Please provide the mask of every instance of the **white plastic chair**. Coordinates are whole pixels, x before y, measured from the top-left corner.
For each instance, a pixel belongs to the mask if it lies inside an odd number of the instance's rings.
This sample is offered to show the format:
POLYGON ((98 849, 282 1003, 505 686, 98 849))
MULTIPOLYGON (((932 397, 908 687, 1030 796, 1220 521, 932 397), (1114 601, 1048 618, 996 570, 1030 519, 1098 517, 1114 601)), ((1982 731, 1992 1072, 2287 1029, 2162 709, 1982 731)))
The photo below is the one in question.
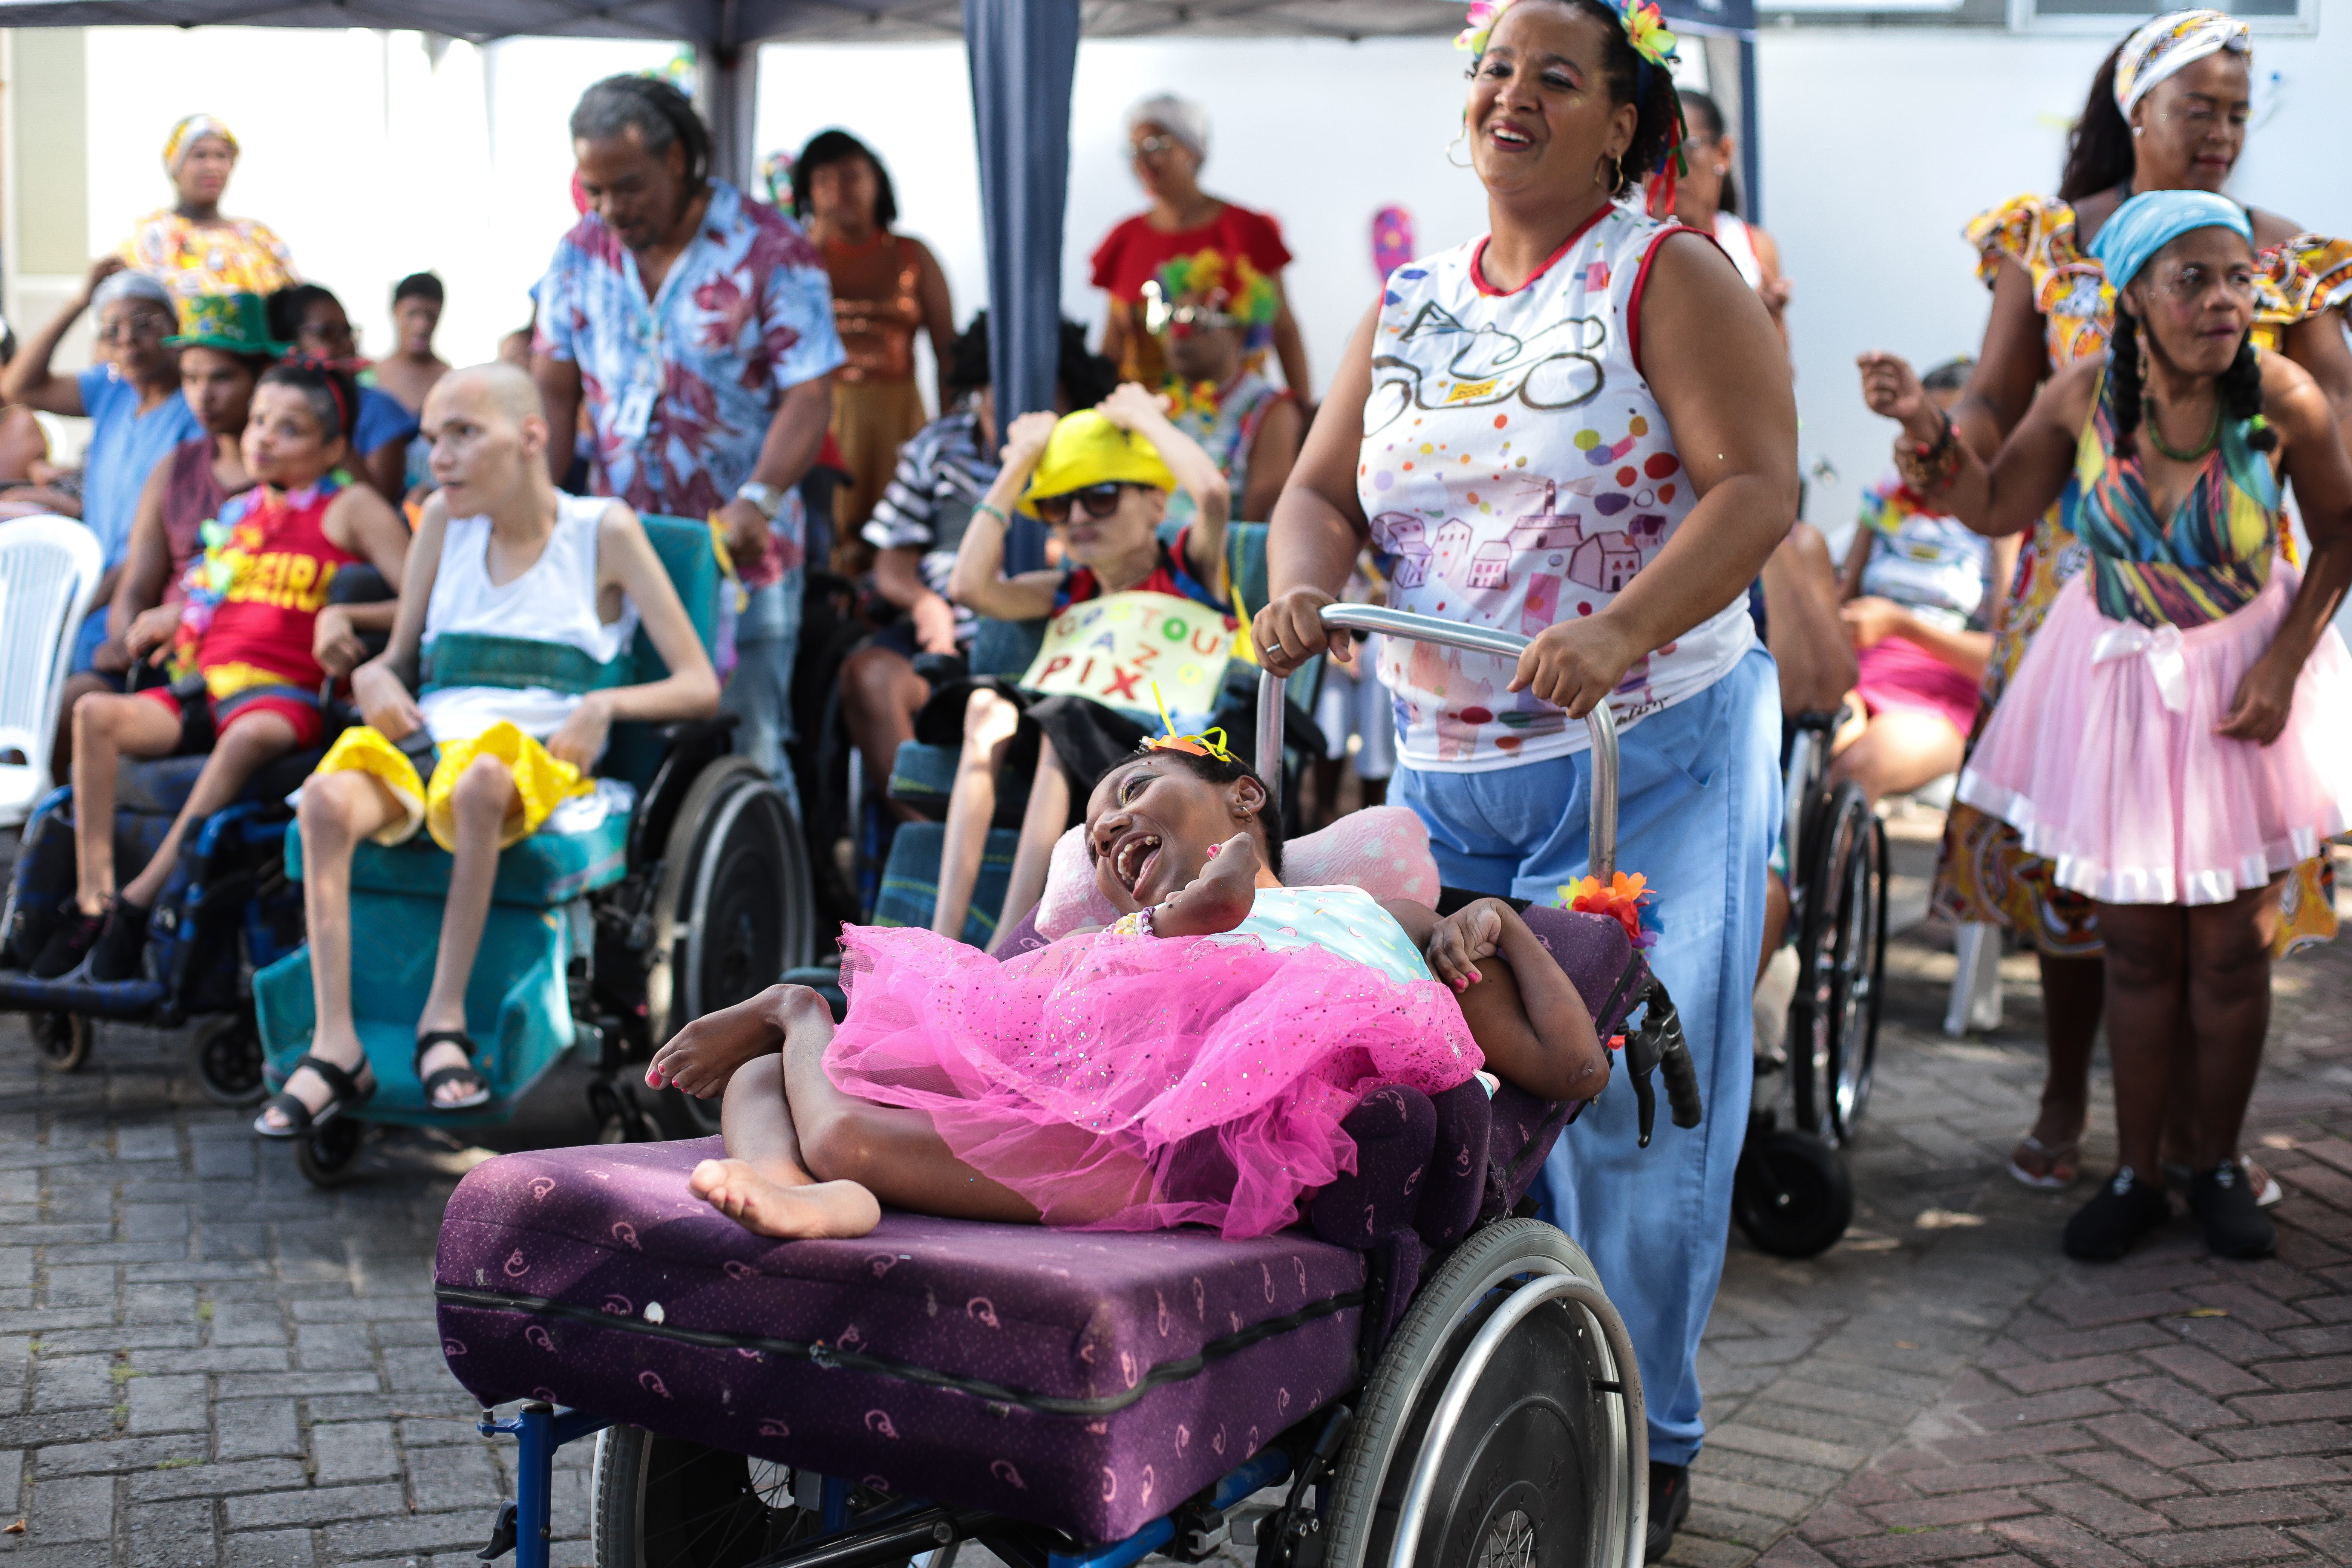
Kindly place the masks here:
POLYGON ((25 763, 0 762, 0 827, 21 826, 49 785, 51 754, 60 698, 79 627, 91 609, 103 571, 103 548, 80 521, 52 514, 0 521, 0 754, 21 752, 25 763))

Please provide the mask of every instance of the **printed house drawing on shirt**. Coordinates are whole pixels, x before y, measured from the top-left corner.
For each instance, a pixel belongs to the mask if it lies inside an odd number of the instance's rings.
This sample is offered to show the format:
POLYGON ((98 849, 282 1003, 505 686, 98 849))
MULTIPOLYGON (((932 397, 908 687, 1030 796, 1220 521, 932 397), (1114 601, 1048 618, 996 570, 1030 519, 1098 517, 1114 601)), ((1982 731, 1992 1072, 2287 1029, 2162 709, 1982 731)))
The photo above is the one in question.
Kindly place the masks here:
POLYGON ((1390 559, 1388 569, 1391 581, 1399 588, 1419 588, 1426 584, 1433 552, 1423 520, 1411 513, 1392 511, 1377 514, 1370 522, 1375 548, 1390 559))

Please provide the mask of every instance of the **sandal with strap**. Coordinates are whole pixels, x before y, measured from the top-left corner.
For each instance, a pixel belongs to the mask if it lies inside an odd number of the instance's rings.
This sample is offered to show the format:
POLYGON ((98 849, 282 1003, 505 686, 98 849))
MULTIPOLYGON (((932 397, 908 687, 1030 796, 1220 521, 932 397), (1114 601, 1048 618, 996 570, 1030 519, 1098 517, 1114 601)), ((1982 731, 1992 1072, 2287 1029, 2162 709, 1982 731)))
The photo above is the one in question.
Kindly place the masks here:
POLYGON ((307 1053, 295 1063, 295 1074, 307 1067, 331 1089, 331 1098, 315 1111, 288 1089, 274 1096, 251 1125, 261 1137, 286 1141, 302 1136, 367 1102, 377 1088, 364 1060, 356 1074, 333 1062, 307 1053), (275 1109, 285 1120, 285 1126, 272 1126, 267 1113, 275 1109))
POLYGON ((437 1111, 457 1111, 476 1108, 489 1102, 493 1096, 487 1079, 471 1064, 478 1053, 477 1044, 463 1030, 435 1030, 418 1037, 415 1045, 415 1061, 426 1109, 437 1111), (446 1067, 427 1076, 423 1075, 422 1061, 434 1047, 444 1044, 457 1045, 466 1055, 468 1065, 446 1067), (475 1090, 456 1100, 443 1101, 435 1098, 439 1088, 446 1084, 466 1082, 478 1086, 475 1090))
POLYGON ((2050 1146, 2030 1133, 2021 1137, 2008 1163, 2008 1173, 2022 1185, 2039 1190, 2062 1190, 2071 1186, 2080 1178, 2079 1164, 2082 1141, 2080 1137, 2050 1146), (2028 1170, 2021 1161, 2020 1154, 2031 1154, 2043 1162, 2043 1171, 2039 1175, 2028 1170))

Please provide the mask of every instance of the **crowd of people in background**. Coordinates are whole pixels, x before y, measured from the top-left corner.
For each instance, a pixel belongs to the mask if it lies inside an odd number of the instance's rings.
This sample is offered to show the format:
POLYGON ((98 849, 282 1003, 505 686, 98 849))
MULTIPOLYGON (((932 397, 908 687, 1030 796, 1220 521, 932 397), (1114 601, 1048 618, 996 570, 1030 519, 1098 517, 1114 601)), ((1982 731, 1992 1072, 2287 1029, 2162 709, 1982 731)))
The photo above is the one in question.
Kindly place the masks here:
MULTIPOLYGON (((1039 902, 1052 855, 1103 777, 1163 722, 1250 733, 1253 675, 1327 655, 1304 825, 1384 798, 1418 813, 1449 885, 1544 900, 1581 873, 1590 767, 1580 715, 1609 700, 1622 736, 1620 858, 1681 900, 1650 957, 1689 1023, 1710 1120, 1675 1152, 1637 1155, 1622 1096, 1553 1152, 1544 1203, 1596 1259, 1635 1332, 1650 1410, 1654 1516, 1671 1536, 1701 1430, 1695 1351, 1714 1288, 1752 1065, 1744 1046, 1790 907, 1778 839, 1784 715, 1832 715, 1832 775, 1879 799, 1932 789, 1951 802, 1936 908, 2015 931, 2041 961, 2051 1072, 2010 1171, 2037 1187, 2077 1180, 2094 1037, 2107 1019, 2125 1159, 2066 1233, 2076 1256, 2116 1258, 2165 1215, 2168 1169, 2221 1254, 2266 1254, 2273 1183, 2236 1148, 2267 1016, 2269 958, 2336 933, 2326 837, 2343 831, 2340 759, 2313 714, 2352 674, 2327 620, 2352 574, 2352 481, 2336 421, 2352 404, 2352 247, 2218 195, 2244 144, 2252 51, 2245 26, 2213 11, 2177 12, 2137 29, 2099 67, 2053 196, 2021 195, 1968 226, 1992 309, 1981 347, 1928 371, 1866 354, 1862 395, 1905 431, 1839 562, 1800 509, 1781 250, 1739 207, 1739 144, 1713 97, 1672 87, 1672 37, 1607 0, 1473 7, 1466 165, 1486 192, 1490 233, 1393 271, 1319 396, 1283 277, 1292 258, 1277 220, 1204 190, 1213 129, 1198 106, 1161 93, 1129 110, 1127 150, 1147 205, 1092 250, 1104 329, 1062 323, 1053 408, 1003 407, 993 395, 989 312, 959 319, 944 268, 902 217, 880 154, 838 128, 768 161, 758 196, 713 174, 711 135, 684 92, 654 74, 596 82, 570 117, 579 212, 494 365, 456 373, 435 348, 445 288, 420 271, 392 290, 393 352, 368 362, 344 305, 266 224, 222 211, 240 144, 217 118, 189 115, 164 140, 173 204, 148 216, 0 370, 0 512, 78 515, 102 546, 105 577, 74 647, 56 765, 102 809, 114 758, 212 748, 181 824, 318 733, 319 692, 362 665, 362 633, 399 630, 365 685, 397 716, 418 638, 517 611, 446 548, 566 550, 574 579, 546 637, 609 661, 623 590, 680 676, 564 709, 460 781, 379 736, 305 797, 304 820, 336 845, 423 825, 480 857, 580 783, 613 711, 732 713, 737 747, 799 800, 794 685, 814 572, 844 587, 854 631, 826 678, 865 795, 869 858, 917 812, 891 798, 894 759, 914 740, 956 755, 930 928, 944 938, 1000 943, 1039 902), (1103 598, 1134 593, 1177 600, 1232 640, 1233 679, 1186 709, 1047 681, 1044 627, 1103 598), (1533 339, 1562 310, 1642 324, 1591 349, 1612 400, 1542 405, 1457 376, 1460 343, 1417 331, 1422 316, 1533 339), (634 519, 707 519, 727 578, 715 669, 698 672, 634 519), (1507 627, 1534 637, 1517 661, 1325 632, 1319 609, 1345 598, 1507 627), (206 574, 237 521, 306 563, 269 611, 221 616, 206 574), (1027 793, 1002 908, 975 910, 984 840, 1015 785, 1027 793), (442 564, 431 615, 399 595, 412 529, 442 564), (47 418, 90 421, 79 468, 52 463, 47 418), (327 603, 338 567, 379 569, 380 603, 327 603), (1491 477, 1470 518, 1430 442, 1491 477), (1263 525, 1264 604, 1245 600, 1240 525, 1263 525), (75 374, 53 366, 85 316, 100 362, 75 374), (2299 569, 2283 520, 2290 483, 2314 548, 2299 569), (1554 76, 1580 59, 1609 90, 1580 97, 1554 76), (2137 759, 2091 779, 2091 747, 2137 759), (398 783, 385 809, 352 772, 398 783)), ((75 908, 28 959, 37 973, 128 973, 172 847, 118 889, 102 814, 86 832, 75 908)), ((440 978, 416 1068, 450 1108, 478 1102, 458 967, 440 978)), ((260 1130, 279 1137, 370 1091, 345 1028, 260 1130)))

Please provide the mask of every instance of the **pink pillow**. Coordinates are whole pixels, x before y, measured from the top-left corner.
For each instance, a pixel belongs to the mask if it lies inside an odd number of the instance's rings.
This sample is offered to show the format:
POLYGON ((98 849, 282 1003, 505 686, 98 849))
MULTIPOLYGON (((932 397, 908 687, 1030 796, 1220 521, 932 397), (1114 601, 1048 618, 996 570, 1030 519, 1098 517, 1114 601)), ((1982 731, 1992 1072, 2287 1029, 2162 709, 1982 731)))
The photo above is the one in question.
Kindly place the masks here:
MULTIPOLYGON (((1285 881, 1294 886, 1353 885, 1381 900, 1406 900, 1434 909, 1441 885, 1424 823, 1408 808, 1381 805, 1349 814, 1321 831, 1287 841, 1284 847, 1285 881)), ((1035 921, 1038 932, 1049 942, 1084 925, 1108 925, 1118 914, 1098 889, 1086 853, 1082 827, 1072 827, 1056 842, 1035 921)))

